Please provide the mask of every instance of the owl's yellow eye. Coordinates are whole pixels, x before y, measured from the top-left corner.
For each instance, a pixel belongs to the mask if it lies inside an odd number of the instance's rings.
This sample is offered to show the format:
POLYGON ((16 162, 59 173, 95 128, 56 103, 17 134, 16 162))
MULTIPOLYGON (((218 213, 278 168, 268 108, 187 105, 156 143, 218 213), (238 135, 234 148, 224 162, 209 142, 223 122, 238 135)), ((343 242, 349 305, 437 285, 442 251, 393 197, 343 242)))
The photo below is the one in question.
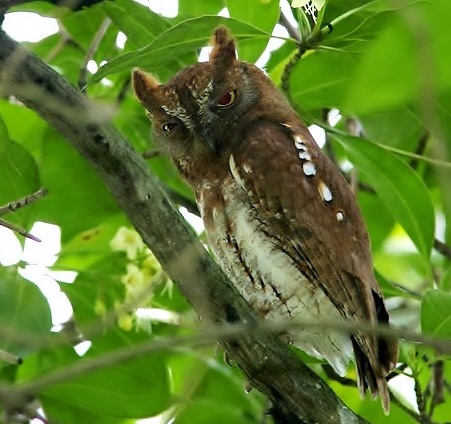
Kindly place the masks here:
POLYGON ((219 107, 226 107, 230 105, 235 101, 236 95, 235 90, 232 91, 225 94, 217 101, 216 106, 219 107))
POLYGON ((177 124, 171 123, 167 123, 169 124, 164 124, 162 128, 165 133, 169 133, 173 130, 176 125, 177 124))

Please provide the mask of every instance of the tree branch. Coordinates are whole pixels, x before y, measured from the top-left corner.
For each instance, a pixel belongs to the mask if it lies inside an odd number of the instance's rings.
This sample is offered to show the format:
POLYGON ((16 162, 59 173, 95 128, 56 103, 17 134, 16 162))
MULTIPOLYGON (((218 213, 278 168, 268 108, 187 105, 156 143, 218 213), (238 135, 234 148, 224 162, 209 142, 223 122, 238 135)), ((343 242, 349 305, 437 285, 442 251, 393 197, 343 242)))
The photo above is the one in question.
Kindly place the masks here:
MULTIPOLYGON (((215 325, 242 322, 253 323, 256 319, 249 306, 226 278, 180 215, 173 207, 156 179, 140 156, 107 119, 104 113, 51 68, 0 31, 0 95, 13 95, 57 129, 86 159, 97 172, 146 243, 205 323, 215 325)), ((273 404, 272 412, 276 422, 285 423, 355 423, 362 424, 367 422, 348 409, 327 385, 302 362, 294 354, 278 337, 269 333, 249 333, 244 335, 220 340, 225 348, 243 371, 253 386, 268 396, 273 404)))

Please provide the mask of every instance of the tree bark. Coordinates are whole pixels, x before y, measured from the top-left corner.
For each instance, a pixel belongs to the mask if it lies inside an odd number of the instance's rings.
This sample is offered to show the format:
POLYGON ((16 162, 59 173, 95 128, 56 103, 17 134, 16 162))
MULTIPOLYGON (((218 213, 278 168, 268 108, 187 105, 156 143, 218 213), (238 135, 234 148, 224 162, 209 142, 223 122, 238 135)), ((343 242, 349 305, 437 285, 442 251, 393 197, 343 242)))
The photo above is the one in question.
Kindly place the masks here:
MULTIPOLYGON (((41 60, 0 31, 0 95, 5 96, 13 95, 59 131, 85 158, 93 167, 164 268, 199 315, 204 323, 218 325, 228 325, 241 322, 256 323, 256 317, 249 306, 224 275, 178 212, 174 209, 159 183, 142 158, 108 120, 102 110, 41 60)), ((268 396, 273 405, 270 412, 277 423, 360 423, 367 423, 344 405, 327 384, 323 381, 290 350, 276 335, 260 331, 251 332, 220 341, 227 351, 247 377, 253 386, 268 396)))

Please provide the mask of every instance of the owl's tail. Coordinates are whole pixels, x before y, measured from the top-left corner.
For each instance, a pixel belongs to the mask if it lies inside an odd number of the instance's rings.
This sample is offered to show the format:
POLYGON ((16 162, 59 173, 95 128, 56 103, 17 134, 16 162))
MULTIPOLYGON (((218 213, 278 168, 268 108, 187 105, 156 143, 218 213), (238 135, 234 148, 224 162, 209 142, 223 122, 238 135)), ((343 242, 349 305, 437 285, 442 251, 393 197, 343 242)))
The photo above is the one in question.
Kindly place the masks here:
MULTIPOLYGON (((360 392, 362 398, 365 397, 367 387, 374 398, 379 396, 384 411, 388 416, 390 405, 390 398, 387 383, 385 377, 396 365, 398 354, 398 344, 395 338, 372 335, 356 335, 351 337, 354 351, 355 359, 358 375, 358 384, 360 392), (373 338, 372 343, 368 344, 368 337, 373 338)), ((389 317, 384 305, 382 297, 378 294, 372 291, 376 313, 377 323, 384 325, 389 325, 389 317)))
POLYGON ((357 341, 352 337, 351 337, 354 350, 356 369, 357 367, 358 381, 357 380, 361 398, 365 398, 367 389, 368 388, 373 398, 379 397, 385 414, 388 415, 390 407, 390 398, 387 383, 385 377, 386 371, 381 365, 376 369, 371 365, 369 359, 362 350, 357 341))

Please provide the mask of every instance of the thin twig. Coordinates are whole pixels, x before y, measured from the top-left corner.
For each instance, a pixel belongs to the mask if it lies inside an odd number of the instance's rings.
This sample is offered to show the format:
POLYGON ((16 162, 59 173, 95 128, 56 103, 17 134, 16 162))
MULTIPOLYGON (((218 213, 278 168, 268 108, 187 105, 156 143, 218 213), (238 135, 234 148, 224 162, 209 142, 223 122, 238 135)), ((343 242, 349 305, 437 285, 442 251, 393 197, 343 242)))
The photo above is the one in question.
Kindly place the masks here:
POLYGON ((414 388, 416 396, 419 413, 419 422, 423 424, 430 424, 430 420, 426 412, 426 405, 425 398, 422 391, 420 383, 417 377, 413 375, 414 381, 414 388))
POLYGON ((25 237, 35 241, 37 242, 41 242, 42 241, 38 238, 27 232, 23 229, 11 223, 0 218, 0 226, 2 226, 11 230, 25 237))
POLYGON ((119 106, 123 101, 130 87, 131 80, 131 76, 128 76, 123 83, 121 88, 117 96, 116 101, 116 105, 118 105, 119 106))
POLYGON ((436 251, 445 257, 449 259, 451 259, 451 247, 446 244, 443 242, 437 239, 435 239, 434 242, 434 246, 433 246, 436 251))
POLYGON ((19 365, 23 363, 22 358, 21 358, 18 356, 10 353, 1 349, 0 350, 0 360, 16 365, 19 365))
MULTIPOLYGON (((420 137, 418 141, 418 143, 414 153, 419 156, 423 156, 423 154, 427 145, 427 141, 428 141, 430 135, 428 132, 424 132, 420 137)), ((412 169, 416 169, 418 167, 419 161, 417 157, 410 159, 410 165, 412 169)))
POLYGON ((404 363, 403 363, 399 365, 386 376, 386 379, 389 380, 397 376, 402 372, 408 367, 408 365, 404 363))
POLYGON ((142 153, 142 157, 145 159, 152 159, 161 155, 163 153, 159 150, 148 150, 142 153))
POLYGON ((290 37, 299 42, 301 41, 299 31, 299 29, 293 26, 290 22, 286 15, 281 11, 279 18, 279 24, 284 27, 287 31, 290 37))
POLYGON ((435 407, 445 402, 444 391, 444 360, 436 360, 432 365, 432 377, 430 385, 432 386, 432 395, 431 402, 429 410, 429 417, 431 418, 433 414, 435 407))
MULTIPOLYGON (((355 118, 348 118, 346 121, 346 127, 348 132, 351 136, 358 137, 363 137, 363 129, 361 124, 359 120, 355 118)), ((357 193, 359 182, 359 177, 357 168, 354 167, 351 171, 350 179, 350 183, 351 189, 353 193, 357 193)))
MULTIPOLYGON (((284 334, 289 331, 297 329, 312 329, 326 331, 333 331, 351 334, 359 333, 374 334, 386 338, 398 338, 415 343, 431 347, 445 354, 451 354, 451 339, 439 339, 402 328, 397 328, 385 325, 373 325, 365 323, 358 323, 342 321, 326 321, 308 322, 293 319, 289 320, 275 322, 266 320, 259 320, 250 324, 243 323, 231 325, 203 327, 202 332, 206 344, 213 339, 236 338, 247 335, 265 334, 269 333, 276 334, 284 334)), ((52 347, 67 344, 67 337, 54 337, 51 343, 44 341, 39 337, 35 337, 30 333, 21 333, 13 332, 0 326, 0 339, 7 338, 12 341, 24 344, 37 349, 43 346, 52 347)), ((104 325, 99 326, 97 322, 93 326, 85 329, 83 334, 86 339, 91 339, 95 336, 104 331, 104 325)), ((196 331, 197 327, 193 328, 185 325, 185 330, 196 331)))
POLYGON ((56 46, 51 49, 44 59, 46 63, 50 63, 60 54, 63 49, 69 42, 79 47, 71 37, 71 36, 67 30, 63 25, 59 19, 57 19, 57 23, 59 30, 60 38, 56 46))
POLYGON ((326 375, 329 379, 335 381, 344 386, 357 387, 357 383, 355 380, 345 377, 340 376, 329 364, 322 364, 322 368, 326 375))
POLYGON ((290 89, 290 85, 289 80, 294 66, 296 65, 307 50, 307 47, 301 43, 298 48, 298 49, 284 68, 281 78, 281 87, 288 99, 291 101, 290 89))
POLYGON ((16 201, 13 201, 4 206, 0 206, 0 217, 8 213, 16 211, 21 208, 29 205, 40 199, 45 196, 49 192, 44 188, 40 188, 39 190, 32 194, 24 197, 16 201))
POLYGON ((94 37, 88 49, 84 58, 83 63, 80 70, 78 82, 78 87, 82 90, 86 87, 87 81, 87 66, 89 62, 94 56, 103 38, 111 23, 111 19, 107 17, 104 19, 94 37))

